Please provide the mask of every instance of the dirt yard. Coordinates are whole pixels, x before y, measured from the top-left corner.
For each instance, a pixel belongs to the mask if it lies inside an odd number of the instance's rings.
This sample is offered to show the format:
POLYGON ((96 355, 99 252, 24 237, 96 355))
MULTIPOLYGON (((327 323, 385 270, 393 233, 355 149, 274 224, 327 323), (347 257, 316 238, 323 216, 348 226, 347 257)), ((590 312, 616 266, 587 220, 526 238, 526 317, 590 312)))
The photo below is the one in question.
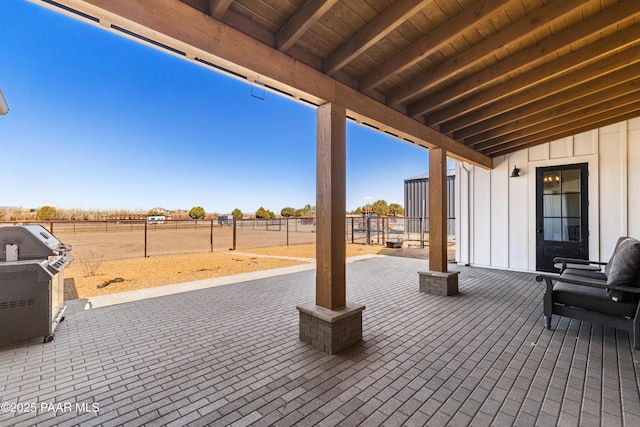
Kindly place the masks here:
MULTIPOLYGON (((315 245, 298 245, 220 252, 206 252, 186 254, 177 254, 114 260, 95 260, 79 257, 65 270, 65 300, 77 299, 165 285, 283 267, 308 263, 310 261, 275 258, 273 256, 304 258, 315 258, 315 245)), ((347 244, 347 257, 368 254, 377 254, 382 247, 347 244)))
MULTIPOLYGON (((211 226, 204 222, 197 225, 173 223, 154 225, 150 225, 145 233, 144 227, 139 224, 104 224, 91 226, 56 224, 53 233, 60 241, 73 247, 72 253, 77 260, 97 259, 110 260, 138 257, 142 258, 146 255, 152 257, 179 253, 226 252, 233 246, 233 230, 228 227, 211 226)), ((263 230, 248 228, 237 228, 236 237, 236 249, 240 251, 251 248, 281 246, 288 245, 315 244, 315 234, 310 229, 292 228, 289 233, 283 228, 279 230, 263 230)))

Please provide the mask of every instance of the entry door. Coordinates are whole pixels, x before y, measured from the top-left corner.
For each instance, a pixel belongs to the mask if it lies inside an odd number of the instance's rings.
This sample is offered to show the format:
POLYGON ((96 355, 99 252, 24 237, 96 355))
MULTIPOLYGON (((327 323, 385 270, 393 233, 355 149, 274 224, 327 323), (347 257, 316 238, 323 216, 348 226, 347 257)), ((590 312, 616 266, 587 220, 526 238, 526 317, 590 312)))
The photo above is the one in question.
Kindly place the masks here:
POLYGON ((588 163, 571 165, 536 168, 537 192, 537 225, 536 229, 537 257, 537 270, 550 272, 559 271, 554 268, 553 257, 560 257, 588 259, 588 242, 589 238, 588 221, 588 163))

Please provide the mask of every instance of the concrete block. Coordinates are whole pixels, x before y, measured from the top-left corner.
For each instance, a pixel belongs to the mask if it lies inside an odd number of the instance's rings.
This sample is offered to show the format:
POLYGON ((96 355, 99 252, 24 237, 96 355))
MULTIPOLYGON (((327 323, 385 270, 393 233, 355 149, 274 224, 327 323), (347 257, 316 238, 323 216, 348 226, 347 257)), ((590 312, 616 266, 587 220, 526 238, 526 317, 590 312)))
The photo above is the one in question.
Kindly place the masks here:
POLYGON ((301 341, 305 342, 330 354, 335 354, 362 340, 362 311, 366 309, 364 305, 349 303, 345 307, 335 310, 329 310, 312 302, 296 306, 299 312, 299 337, 301 341))
POLYGON ((419 287, 421 292, 442 296, 450 296, 458 293, 458 278, 459 272, 434 272, 428 271, 426 272, 418 272, 419 276, 419 287))

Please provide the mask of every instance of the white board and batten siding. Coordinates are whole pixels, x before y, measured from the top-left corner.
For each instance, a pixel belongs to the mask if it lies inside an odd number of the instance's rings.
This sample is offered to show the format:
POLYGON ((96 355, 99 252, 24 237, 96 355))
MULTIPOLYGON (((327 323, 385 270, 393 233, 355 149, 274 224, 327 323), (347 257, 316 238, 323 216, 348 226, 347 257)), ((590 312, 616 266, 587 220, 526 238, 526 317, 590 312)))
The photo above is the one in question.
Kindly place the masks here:
POLYGON ((547 143, 539 146, 496 158, 494 169, 489 171, 466 163, 456 162, 456 217, 458 221, 456 229, 456 262, 463 264, 524 271, 536 271, 536 167, 542 167, 582 163, 588 163, 589 175, 589 259, 608 261, 618 237, 625 235, 640 238, 640 117, 598 129, 547 143), (511 178, 511 173, 516 165, 520 170, 520 177, 511 178))

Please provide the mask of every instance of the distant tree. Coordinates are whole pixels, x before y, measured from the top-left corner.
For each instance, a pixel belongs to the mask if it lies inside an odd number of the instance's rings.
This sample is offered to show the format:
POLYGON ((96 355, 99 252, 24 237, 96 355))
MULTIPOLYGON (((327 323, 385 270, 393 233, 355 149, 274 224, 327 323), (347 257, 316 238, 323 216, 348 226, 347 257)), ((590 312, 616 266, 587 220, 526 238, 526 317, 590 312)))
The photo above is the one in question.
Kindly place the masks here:
POLYGON ((316 207, 309 204, 307 204, 302 208, 303 212, 302 216, 307 217, 315 217, 316 209, 316 207))
POLYGON ((286 217, 291 217, 295 216, 296 211, 294 208, 290 207, 286 207, 281 210, 281 216, 286 217))
POLYGON ((241 210, 237 208, 232 211, 232 217, 237 220, 241 219, 243 218, 243 214, 241 210))
POLYGON ((362 209, 359 205, 354 212, 354 214, 358 214, 359 215, 362 211, 362 209))
POLYGON ((36 213, 36 220, 49 220, 58 219, 59 215, 59 214, 56 208, 51 206, 42 206, 36 213))
POLYGON ((400 205, 396 203, 393 203, 389 205, 389 214, 392 215, 404 215, 404 208, 400 205))
POLYGON ((159 210, 152 209, 146 214, 149 216, 162 216, 163 214, 162 212, 158 211, 159 210))
POLYGON ((189 217, 193 219, 203 219, 207 216, 206 215, 204 208, 200 206, 194 206, 189 212, 189 217))
POLYGON ((262 206, 257 209, 254 216, 257 218, 264 219, 268 219, 268 212, 262 206))
POLYGON ((304 210, 302 209, 295 209, 294 216, 295 217, 299 218, 304 216, 304 210))
POLYGON ((379 201, 374 202, 371 207, 371 210, 376 213, 380 216, 385 216, 389 214, 389 207, 386 201, 382 200, 377 200, 379 201))

